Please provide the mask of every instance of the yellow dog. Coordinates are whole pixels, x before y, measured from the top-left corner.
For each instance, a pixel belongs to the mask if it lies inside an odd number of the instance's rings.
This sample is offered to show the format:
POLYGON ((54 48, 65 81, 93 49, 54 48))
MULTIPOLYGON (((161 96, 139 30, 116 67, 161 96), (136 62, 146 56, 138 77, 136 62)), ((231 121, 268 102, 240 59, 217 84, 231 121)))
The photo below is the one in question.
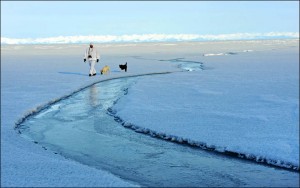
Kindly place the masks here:
POLYGON ((101 71, 101 74, 108 74, 106 73, 110 72, 110 67, 106 65, 101 69, 100 73, 101 71))

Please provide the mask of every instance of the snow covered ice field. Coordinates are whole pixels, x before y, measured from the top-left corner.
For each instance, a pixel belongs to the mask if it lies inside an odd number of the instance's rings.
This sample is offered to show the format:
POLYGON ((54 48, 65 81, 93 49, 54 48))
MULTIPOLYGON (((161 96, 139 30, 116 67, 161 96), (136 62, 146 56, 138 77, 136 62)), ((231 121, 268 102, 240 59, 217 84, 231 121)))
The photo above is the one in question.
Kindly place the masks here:
MULTIPOLYGON (((206 175, 197 185, 234 186, 260 185, 267 186, 299 186, 299 44, 299 40, 279 40, 275 41, 248 41, 181 43, 102 44, 98 46, 102 56, 101 63, 97 65, 97 70, 106 63, 113 69, 110 75, 90 78, 87 75, 88 67, 82 61, 83 45, 42 45, 20 46, 1 46, 1 77, 2 81, 1 104, 1 177, 3 186, 130 186, 140 184, 147 181, 147 177, 132 178, 131 184, 100 169, 110 171, 117 176, 123 176, 116 163, 113 170, 98 161, 93 164, 72 152, 60 151, 68 160, 52 152, 59 147, 49 146, 61 138, 59 134, 55 138, 49 131, 57 131, 61 128, 64 134, 60 135, 74 141, 82 136, 84 144, 89 144, 88 139, 91 135, 102 136, 109 141, 101 143, 106 146, 111 139, 105 133, 110 126, 106 127, 97 120, 103 120, 94 113, 92 119, 79 117, 84 123, 77 119, 75 114, 84 111, 72 111, 72 105, 79 109, 87 110, 85 100, 97 102, 104 94, 102 90, 108 89, 114 93, 113 97, 108 94, 111 103, 121 97, 116 104, 107 104, 121 123, 115 122, 111 132, 129 139, 128 144, 140 146, 138 142, 142 134, 129 130, 125 131, 121 124, 141 132, 145 132, 180 142, 188 142, 194 145, 203 145, 221 152, 226 151, 242 153, 247 157, 256 156, 258 161, 263 159, 278 166, 298 168, 296 172, 244 162, 231 158, 216 156, 212 153, 194 151, 186 146, 172 146, 160 140, 149 137, 148 145, 159 147, 158 151, 168 148, 167 152, 171 151, 169 158, 179 158, 184 153, 190 152, 182 169, 195 167, 201 163, 205 163, 206 175), (34 114, 27 123, 35 119, 44 123, 39 126, 33 122, 32 126, 51 139, 46 143, 35 144, 21 137, 13 130, 14 122, 20 119, 26 111, 37 106, 70 93, 71 97, 49 106, 51 112, 34 114), (105 79, 152 73, 174 72, 174 73, 133 78, 133 82, 124 96, 119 91, 127 87, 126 81, 109 81, 103 85, 91 85, 105 79), (44 130, 46 116, 50 122, 55 111, 64 114, 65 122, 71 123, 69 127, 60 127, 59 123, 44 130), (118 65, 126 61, 129 65, 129 73, 123 73, 118 70, 118 65), (70 107, 65 112, 56 105, 69 102, 70 107), (173 147, 181 147, 182 153, 169 149, 173 147), (84 98, 75 102, 70 102, 80 96, 84 98), (89 121, 93 123, 88 126, 81 127, 89 121), (197 70, 189 72, 177 72, 183 70, 197 70), (237 167, 248 169, 239 171, 237 167), (226 169, 232 169, 231 175, 226 169), (251 177, 258 182, 251 182, 251 177), (96 86, 102 89, 97 92, 96 86), (74 134, 67 134, 73 130, 74 134), (17 51, 18 55, 12 56, 17 51)), ((154 147, 147 147, 149 153, 135 156, 135 151, 131 151, 135 161, 148 162, 142 156, 152 159, 168 161, 165 155, 156 151, 154 147)), ((63 140, 56 144, 65 150, 75 146, 74 142, 67 144, 63 140)), ((83 153, 91 155, 95 152, 87 150, 96 147, 92 144, 78 149, 87 148, 83 153)), ((124 163, 122 153, 116 156, 111 154, 111 159, 124 163)), ((98 150, 97 155, 109 164, 102 152, 98 150)), ((126 138, 118 150, 126 150, 126 138)), ((35 138, 39 138, 39 132, 35 132, 35 138)), ((116 150, 110 149, 106 152, 116 152, 116 150)), ((90 117, 82 112, 81 116, 90 117)), ((187 184, 192 182, 181 180, 187 184)), ((118 141, 123 141, 118 137, 118 141)))
POLYGON ((299 168, 299 57, 298 48, 266 51, 249 52, 225 56, 196 57, 188 59, 196 61, 197 59, 204 62, 204 71, 184 72, 145 78, 136 84, 125 97, 121 98, 114 107, 118 116, 128 124, 136 125, 142 129, 152 130, 169 138, 173 137, 180 140, 185 140, 193 144, 201 144, 213 149, 240 153, 256 157, 258 161, 264 159, 279 166, 291 165, 299 168), (211 67, 206 71, 205 66, 211 67))

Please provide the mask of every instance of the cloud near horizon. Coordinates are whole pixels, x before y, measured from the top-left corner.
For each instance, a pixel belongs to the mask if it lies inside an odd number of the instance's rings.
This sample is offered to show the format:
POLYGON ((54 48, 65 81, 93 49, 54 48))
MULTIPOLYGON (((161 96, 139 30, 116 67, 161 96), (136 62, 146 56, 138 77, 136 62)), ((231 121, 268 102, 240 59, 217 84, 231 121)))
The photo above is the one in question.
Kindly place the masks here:
POLYGON ((13 38, 1 37, 1 44, 58 44, 81 43, 87 43, 91 42, 98 43, 123 42, 157 42, 180 41, 198 41, 221 40, 232 40, 267 39, 290 38, 299 39, 299 32, 271 32, 267 33, 241 33, 229 34, 209 35, 187 34, 147 34, 135 35, 137 34, 129 35, 119 35, 121 36, 113 35, 100 35, 78 36, 64 36, 41 38, 13 38))

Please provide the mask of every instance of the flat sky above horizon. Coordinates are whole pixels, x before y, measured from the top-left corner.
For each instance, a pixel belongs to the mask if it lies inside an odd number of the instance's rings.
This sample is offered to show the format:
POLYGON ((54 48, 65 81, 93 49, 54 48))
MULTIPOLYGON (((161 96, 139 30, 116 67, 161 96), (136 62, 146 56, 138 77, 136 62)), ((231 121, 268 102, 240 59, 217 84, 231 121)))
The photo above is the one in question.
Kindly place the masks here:
POLYGON ((216 2, 192 1, 177 1, 173 2, 169 1, 162 2, 158 1, 115 1, 111 2, 103 1, 66 1, 62 2, 56 1, 36 1, 32 2, 24 1, 1 1, 1 37, 16 38, 37 38, 63 36, 112 35, 173 34, 191 34, 212 35, 238 33, 255 33, 278 32, 299 32, 299 1, 247 1, 220 1, 216 2))

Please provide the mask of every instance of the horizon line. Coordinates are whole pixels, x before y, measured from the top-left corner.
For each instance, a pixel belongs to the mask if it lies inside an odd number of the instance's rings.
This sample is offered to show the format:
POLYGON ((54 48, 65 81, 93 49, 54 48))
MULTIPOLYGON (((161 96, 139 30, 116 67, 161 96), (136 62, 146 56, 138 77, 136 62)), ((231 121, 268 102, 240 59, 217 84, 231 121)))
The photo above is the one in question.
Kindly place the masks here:
POLYGON ((66 36, 49 37, 39 38, 15 38, 1 37, 1 45, 4 44, 68 44, 72 43, 76 44, 81 43, 91 43, 89 42, 98 43, 115 43, 138 42, 168 42, 201 41, 214 41, 237 40, 244 40, 267 39, 299 39, 299 32, 270 32, 266 33, 244 33, 222 34, 209 35, 191 34, 135 34, 127 35, 129 34, 121 35, 88 35, 66 36))

